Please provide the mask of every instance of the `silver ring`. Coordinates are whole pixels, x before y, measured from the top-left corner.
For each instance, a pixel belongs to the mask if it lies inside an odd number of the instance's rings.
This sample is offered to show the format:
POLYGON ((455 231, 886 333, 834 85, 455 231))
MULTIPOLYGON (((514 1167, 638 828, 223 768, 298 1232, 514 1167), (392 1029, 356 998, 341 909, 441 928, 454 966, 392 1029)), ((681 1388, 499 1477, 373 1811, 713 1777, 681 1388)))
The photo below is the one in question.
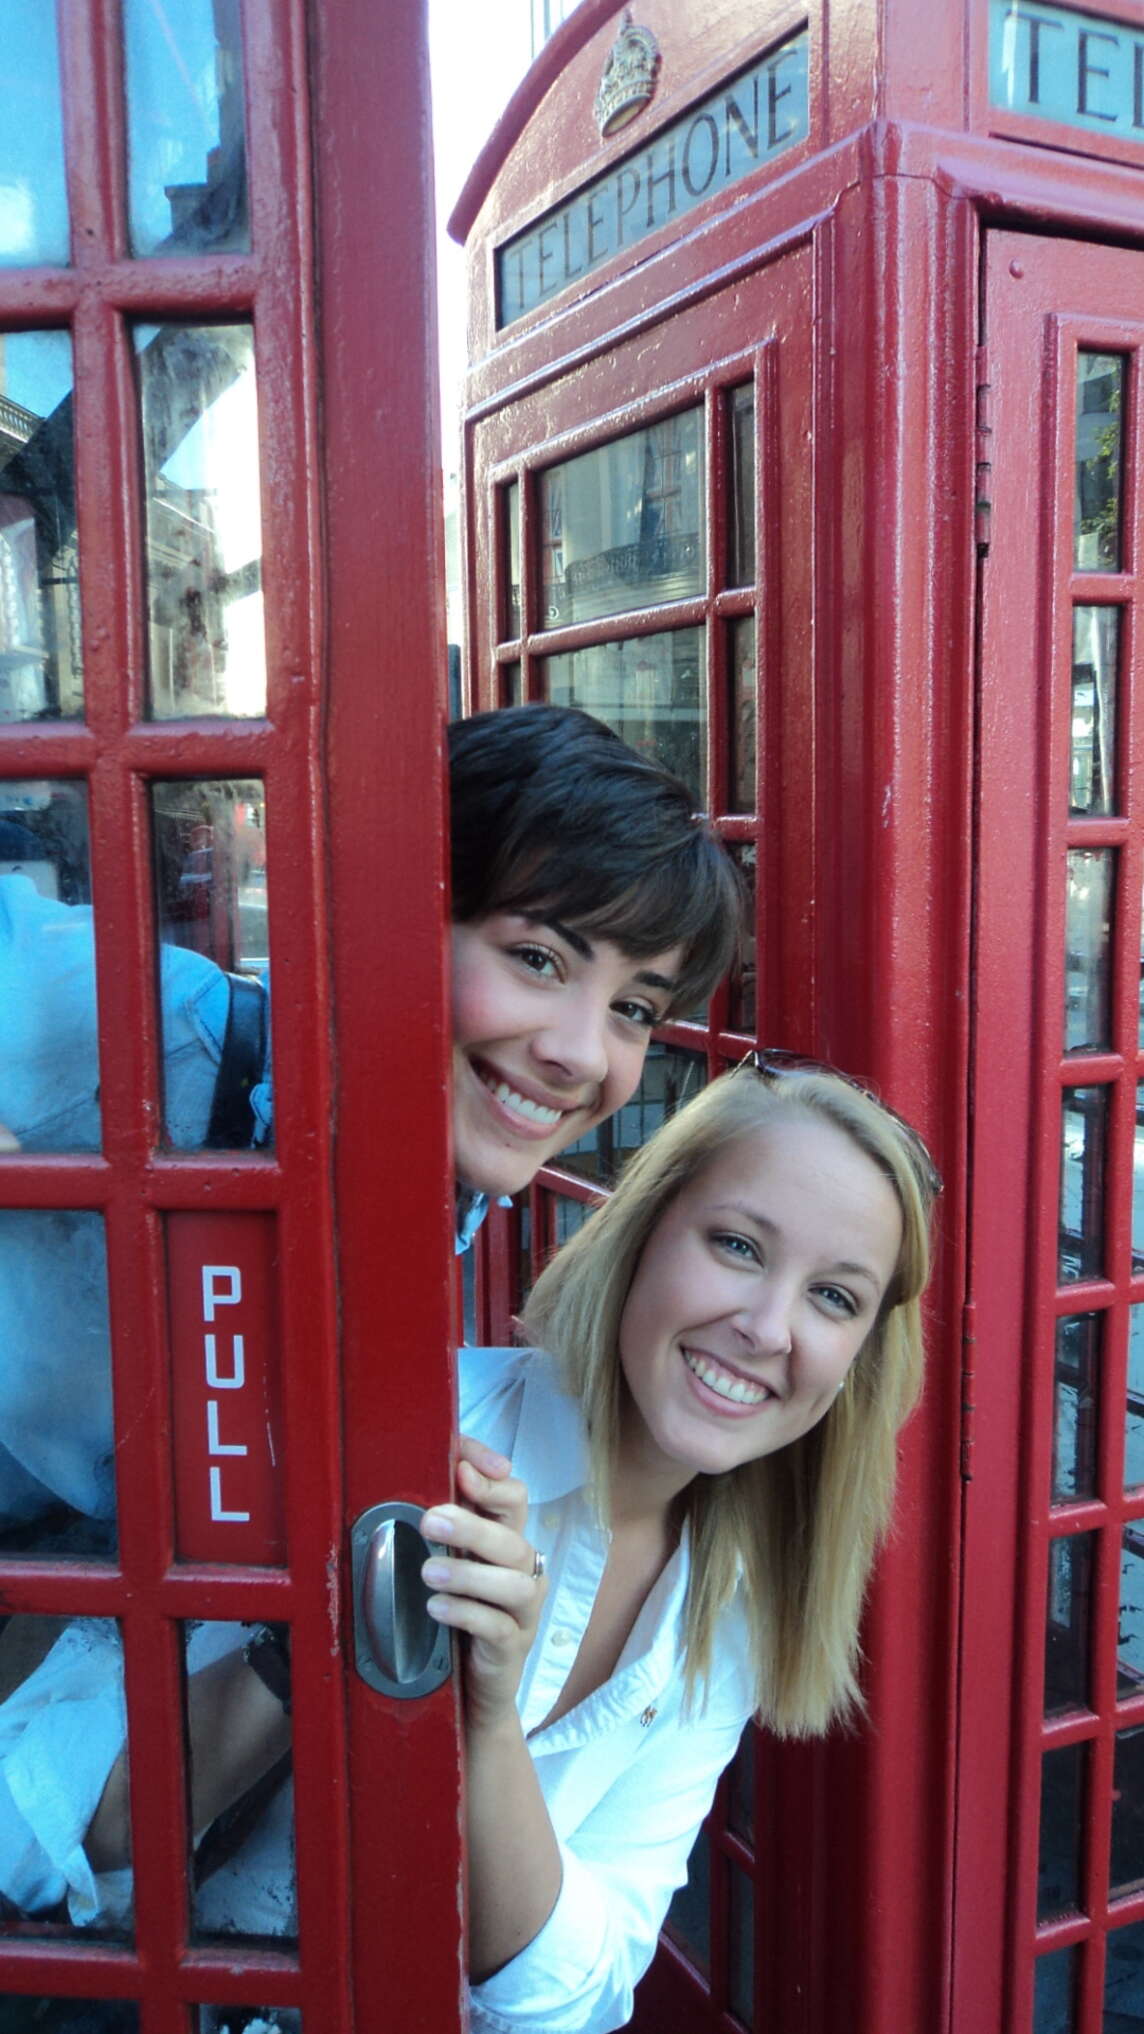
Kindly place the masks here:
POLYGON ((546 1571, 546 1563, 544 1555, 538 1550, 534 1550, 534 1560, 530 1578, 536 1581, 541 1579, 546 1571))

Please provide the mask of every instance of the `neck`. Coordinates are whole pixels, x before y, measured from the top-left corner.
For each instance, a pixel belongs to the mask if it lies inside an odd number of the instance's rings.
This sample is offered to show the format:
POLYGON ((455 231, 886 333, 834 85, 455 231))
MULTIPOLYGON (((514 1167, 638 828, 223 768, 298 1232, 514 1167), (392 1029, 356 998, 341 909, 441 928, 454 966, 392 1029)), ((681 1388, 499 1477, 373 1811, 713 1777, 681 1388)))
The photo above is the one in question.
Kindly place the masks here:
POLYGON ((634 1405, 629 1399, 623 1407, 619 1448, 610 1494, 613 1527, 666 1527, 673 1517, 677 1500, 694 1480, 694 1473, 670 1461, 655 1449, 634 1405))

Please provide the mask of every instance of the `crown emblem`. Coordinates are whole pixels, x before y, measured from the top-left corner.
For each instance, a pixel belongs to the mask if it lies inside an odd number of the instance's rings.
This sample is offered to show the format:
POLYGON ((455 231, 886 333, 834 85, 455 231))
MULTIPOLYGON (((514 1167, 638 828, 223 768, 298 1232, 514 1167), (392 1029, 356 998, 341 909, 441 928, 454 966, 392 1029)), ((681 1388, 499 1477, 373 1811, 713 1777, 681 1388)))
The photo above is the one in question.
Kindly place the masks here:
POLYGON ((654 95, 661 51, 651 30, 633 26, 630 8, 625 10, 617 38, 609 52, 594 104, 595 117, 602 138, 608 138, 629 122, 654 95))

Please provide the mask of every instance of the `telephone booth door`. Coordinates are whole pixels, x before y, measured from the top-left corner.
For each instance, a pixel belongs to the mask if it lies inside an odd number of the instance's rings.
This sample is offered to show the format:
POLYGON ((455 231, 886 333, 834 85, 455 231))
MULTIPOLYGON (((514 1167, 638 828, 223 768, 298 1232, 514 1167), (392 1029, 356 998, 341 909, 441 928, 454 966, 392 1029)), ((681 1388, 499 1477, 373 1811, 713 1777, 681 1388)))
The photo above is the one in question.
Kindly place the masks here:
MULTIPOLYGON (((345 2034, 462 2026, 458 1774, 451 1690, 415 1626, 377 1590, 365 1650, 352 1614, 350 1527, 374 1505, 438 1499, 448 1489, 452 1264, 442 952, 444 641, 437 510, 427 62, 417 0, 25 0, 6 11, 0 230, 0 1686, 0 2028, 7 2034, 345 2034)), ((411 1559, 397 1525, 383 1544, 397 1570, 411 1559)))
POLYGON ((974 1619, 962 1662, 963 1853, 955 1957, 955 2024, 1081 2034, 1144 2023, 1144 1746, 1142 1360, 1144 1353, 1144 1163, 1140 903, 1144 866, 1141 579, 1144 538, 1144 252, 999 231, 986 236, 984 367, 991 467, 989 551, 982 564, 982 714, 973 1268, 974 1411, 971 1480, 967 1485, 966 1597, 974 1619), (1008 1885, 1007 1908, 990 1890, 1008 1885), (1012 1687, 1011 1713, 997 1692, 1012 1687))

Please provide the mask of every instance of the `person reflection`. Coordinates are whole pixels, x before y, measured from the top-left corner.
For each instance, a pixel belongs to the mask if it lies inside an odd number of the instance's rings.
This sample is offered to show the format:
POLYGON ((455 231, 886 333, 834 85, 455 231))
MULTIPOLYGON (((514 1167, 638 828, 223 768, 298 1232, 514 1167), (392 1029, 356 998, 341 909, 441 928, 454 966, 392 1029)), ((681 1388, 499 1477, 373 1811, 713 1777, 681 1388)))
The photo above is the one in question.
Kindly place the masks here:
MULTIPOLYGON (((580 710, 530 706, 455 722, 449 733, 453 884, 453 1059, 457 1250, 467 1249, 491 1199, 523 1190, 543 1163, 619 1110, 636 1091, 653 1027, 702 1003, 731 963, 741 911, 734 867, 681 783, 580 710)), ((74 1926, 122 1927, 131 1913, 130 1830, 120 1641, 113 1627, 82 1622, 65 1630, 32 1675, 0 1705, 0 1891, 20 1914, 65 1913, 74 1926)), ((279 1628, 216 1624, 193 1629, 188 1648, 192 1815, 197 1852, 196 1926, 205 1931, 279 1935, 295 1928, 290 1860, 291 1790, 282 1782, 289 1692, 288 1634, 279 1628)), ((49 1069, 62 1063, 81 1121, 56 1149, 97 1145, 99 1118, 91 913, 46 902, 19 876, 16 890, 0 894, 0 1011, 19 1009, 13 1053, 0 1055, 0 1119, 23 1148, 41 1148, 50 1115, 49 1069)), ((105 1287, 68 1284, 64 1250, 41 1260, 41 1278, 69 1294, 48 1344, 14 1277, 0 1274, 0 1345, 15 1353, 0 1370, 0 1444, 17 1458, 31 1424, 54 1433, 61 1460, 106 1471, 104 1509, 113 1501, 113 1441, 105 1287), (81 1435, 71 1415, 80 1385, 96 1404, 93 1427, 81 1435), (35 1421, 25 1415, 24 1367, 43 1382, 35 1421)), ((164 956, 163 998, 183 1049, 164 1066, 182 1145, 204 1142, 226 1029, 226 980, 201 956, 179 948, 164 956)), ((40 1463, 28 1511, 34 1528, 59 1499, 75 1507, 78 1491, 40 1463)), ((258 1131, 267 1130, 268 1088, 258 1085, 258 1131)))

